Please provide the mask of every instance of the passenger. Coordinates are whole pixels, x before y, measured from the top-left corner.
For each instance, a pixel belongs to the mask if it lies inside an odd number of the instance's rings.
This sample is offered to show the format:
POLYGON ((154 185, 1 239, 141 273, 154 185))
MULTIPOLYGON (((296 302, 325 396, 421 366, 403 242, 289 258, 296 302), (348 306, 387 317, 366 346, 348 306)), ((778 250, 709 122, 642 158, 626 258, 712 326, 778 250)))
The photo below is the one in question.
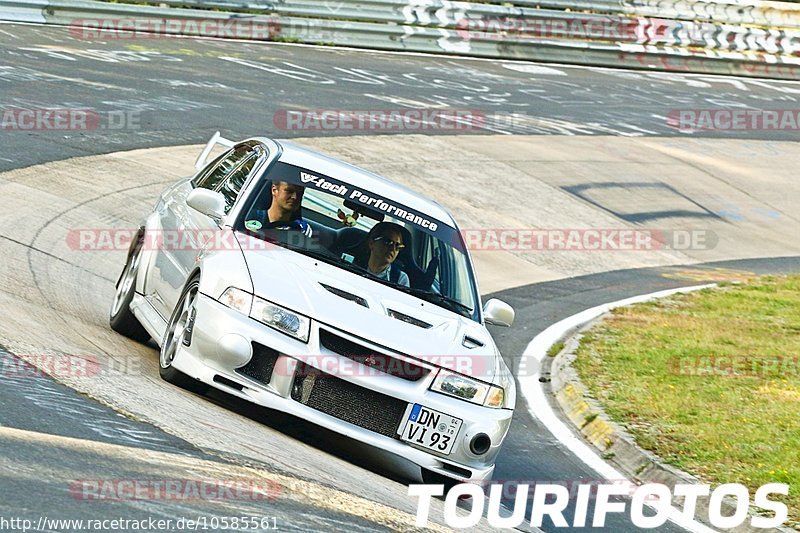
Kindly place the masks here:
POLYGON ((369 257, 367 263, 367 270, 375 277, 407 287, 410 285, 408 275, 401 270, 399 266, 393 264, 404 247, 402 226, 389 222, 379 222, 368 232, 367 243, 369 250, 369 257))
POLYGON ((312 237, 312 227, 301 217, 301 206, 305 188, 301 186, 283 181, 274 181, 271 186, 272 201, 267 213, 265 229, 292 230, 299 230, 307 237, 312 237))

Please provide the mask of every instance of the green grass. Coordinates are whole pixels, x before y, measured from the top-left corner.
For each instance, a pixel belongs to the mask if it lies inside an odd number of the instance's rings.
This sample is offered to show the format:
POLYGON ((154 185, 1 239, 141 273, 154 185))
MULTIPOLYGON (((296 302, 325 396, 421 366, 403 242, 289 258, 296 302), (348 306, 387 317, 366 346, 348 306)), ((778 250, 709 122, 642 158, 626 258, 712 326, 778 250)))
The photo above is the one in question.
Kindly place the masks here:
POLYGON ((555 343, 548 349, 547 354, 550 357, 555 357, 564 349, 565 345, 564 341, 559 341, 555 343))
POLYGON ((729 285, 620 309, 583 337, 575 365, 582 379, 612 418, 625 426, 643 448, 653 451, 670 464, 712 483, 744 483, 753 491, 769 481, 790 484, 787 502, 791 523, 800 525, 800 336, 800 275, 785 277, 762 277, 741 285, 729 285))

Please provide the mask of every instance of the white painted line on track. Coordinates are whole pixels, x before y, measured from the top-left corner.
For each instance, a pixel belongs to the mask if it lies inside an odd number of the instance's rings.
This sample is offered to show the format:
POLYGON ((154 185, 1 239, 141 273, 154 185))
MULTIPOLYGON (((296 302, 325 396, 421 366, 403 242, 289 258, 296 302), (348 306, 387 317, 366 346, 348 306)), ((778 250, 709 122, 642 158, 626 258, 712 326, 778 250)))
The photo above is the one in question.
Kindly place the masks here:
POLYGON ((631 124, 618 124, 619 127, 627 128, 644 134, 648 134, 657 135, 657 132, 650 130, 645 129, 631 124))
POLYGON ((38 34, 42 35, 41 36, 53 42, 63 43, 64 41, 55 37, 51 36, 44 32, 38 34))
POLYGON ((528 74, 564 76, 568 75, 565 72, 551 67, 536 64, 520 63, 502 63, 501 66, 507 69, 528 74))
MULTIPOLYGON (((551 407, 539 380, 539 369, 534 374, 518 378, 520 385, 520 393, 525 398, 531 416, 537 419, 574 455, 604 478, 610 480, 630 480, 615 468, 606 462, 582 439, 577 436, 556 414, 551 407)), ((546 357, 548 349, 569 331, 590 321, 615 308, 639 303, 680 293, 686 293, 716 286, 716 284, 701 285, 661 291, 629 298, 596 306, 566 318, 548 327, 533 339, 523 352, 522 357, 532 357, 539 363, 546 357)), ((696 521, 688 519, 674 506, 668 519, 681 527, 696 533, 714 532, 714 530, 696 521)), ((537 369, 542 367, 537 363, 537 369)))
POLYGON ((477 120, 464 120, 456 117, 455 121, 461 124, 469 125, 477 129, 481 129, 489 131, 496 133, 507 135, 511 135, 514 134, 510 131, 495 127, 492 127, 486 124, 485 121, 477 120))

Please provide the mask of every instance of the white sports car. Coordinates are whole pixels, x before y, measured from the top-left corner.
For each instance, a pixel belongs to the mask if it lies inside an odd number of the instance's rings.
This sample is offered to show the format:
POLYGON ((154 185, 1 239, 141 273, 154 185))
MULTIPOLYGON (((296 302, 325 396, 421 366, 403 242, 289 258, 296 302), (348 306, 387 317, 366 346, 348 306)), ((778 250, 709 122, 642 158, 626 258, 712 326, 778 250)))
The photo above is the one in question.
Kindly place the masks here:
POLYGON ((236 144, 215 134, 197 160, 197 173, 165 189, 132 243, 110 313, 111 328, 139 341, 152 337, 160 346, 160 375, 169 382, 200 392, 211 386, 259 405, 280 410, 389 452, 420 467, 420 479, 488 480, 511 421, 516 398, 514 380, 484 324, 511 325, 515 314, 509 305, 493 298, 482 306, 468 249, 453 218, 441 205, 385 178, 290 143, 255 137, 236 144), (210 152, 219 143, 227 150, 207 164, 210 152))

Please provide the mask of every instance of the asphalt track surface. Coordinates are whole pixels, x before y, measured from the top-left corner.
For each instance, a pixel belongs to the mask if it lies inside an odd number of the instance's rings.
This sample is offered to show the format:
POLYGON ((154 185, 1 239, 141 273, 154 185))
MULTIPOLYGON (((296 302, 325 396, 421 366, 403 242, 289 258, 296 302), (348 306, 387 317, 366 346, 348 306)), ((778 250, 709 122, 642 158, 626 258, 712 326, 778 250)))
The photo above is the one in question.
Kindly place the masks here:
MULTIPOLYGON (((4 131, 0 171, 70 157, 146 147, 206 142, 209 132, 219 128, 232 139, 264 134, 284 138, 296 136, 364 134, 352 129, 287 129, 274 119, 287 110, 412 110, 444 108, 476 111, 487 118, 473 129, 431 129, 407 131, 428 134, 479 133, 595 135, 685 135, 668 124, 667 117, 681 110, 730 109, 795 109, 800 98, 800 83, 664 72, 644 72, 395 54, 271 44, 189 39, 127 39, 92 41, 73 38, 68 28, 0 24, 0 105, 4 108, 89 108, 101 116, 100 129, 77 131, 4 131)), ((781 130, 703 131, 702 136, 794 140, 798 129, 781 130)), ((370 130, 370 135, 401 132, 370 130)))
MULTIPOLYGON (((676 109, 707 109, 722 106, 775 109, 796 107, 800 84, 669 73, 636 72, 369 53, 291 46, 178 39, 93 42, 73 39, 67 29, 3 24, 0 28, 0 108, 92 108, 103 118, 102 127, 91 131, 0 131, 0 171, 72 157, 138 148, 203 142, 215 128, 233 139, 259 134, 281 137, 365 133, 351 130, 280 129, 274 118, 286 109, 416 109, 440 106, 481 111, 492 119, 469 131, 420 130, 425 134, 504 133, 590 135, 683 135, 667 125, 666 116, 676 109), (111 125, 112 117, 128 116, 128 123, 111 125)), ((770 273, 797 271, 800 261, 792 258, 744 261, 682 268, 661 268, 613 272, 533 285, 495 294, 516 308, 518 319, 514 329, 492 331, 504 354, 520 354, 529 340, 551 323, 594 305, 639 294, 722 279, 745 272, 770 273)), ((132 434, 140 448, 171 451, 207 459, 204 453, 173 437, 120 416, 43 378, 28 391, 9 382, 0 387, 2 405, 26 405, 26 416, 14 409, 2 409, 0 426, 130 446, 132 434), (71 397, 72 408, 56 411, 43 399, 71 397), (103 435, 91 427, 110 427, 103 435), (86 426, 76 425, 76 415, 86 426)), ((494 476, 497 480, 538 481, 597 481, 593 472, 552 438, 520 404, 494 476)), ((5 503, 4 513, 51 503, 45 487, 11 486, 6 478, 2 492, 19 494, 5 503), (35 492, 43 496, 33 500, 27 495, 35 492)), ((708 135, 794 141, 796 131, 704 132, 708 135)), ((57 458, 4 447, 3 462, 35 464, 37 457, 56 464, 57 458)), ((236 413, 258 419, 262 414, 224 396, 211 397, 236 413)), ((610 515, 606 530, 623 531, 634 529, 624 516, 610 515)), ((310 439, 303 429, 291 430, 288 423, 285 429, 300 439, 310 439)), ((330 452, 347 458, 346 446, 335 446, 330 452)), ((299 507, 283 509, 290 516, 309 512, 299 507)), ((511 355, 509 362, 514 369, 519 359, 511 355)))
MULTIPOLYGON (((164 497, 119 500, 99 498, 101 480, 133 480, 172 479, 189 481, 178 490, 186 490, 194 480, 219 479, 232 484, 231 463, 197 449, 188 443, 144 423, 130 419, 52 380, 29 365, 0 349, 3 372, 0 376, 0 416, 0 485, 3 495, 0 499, 0 516, 30 519, 38 527, 39 519, 70 520, 122 519, 136 521, 177 519, 208 520, 212 517, 254 517, 277 530, 302 532, 331 530, 346 527, 352 531, 391 531, 371 522, 301 501, 289 501, 281 497, 279 485, 271 482, 243 484, 246 497, 185 499, 164 497), (194 477, 189 469, 204 473, 208 477, 194 477)), ((58 527, 52 522, 36 530, 80 530, 76 527, 58 527)))

